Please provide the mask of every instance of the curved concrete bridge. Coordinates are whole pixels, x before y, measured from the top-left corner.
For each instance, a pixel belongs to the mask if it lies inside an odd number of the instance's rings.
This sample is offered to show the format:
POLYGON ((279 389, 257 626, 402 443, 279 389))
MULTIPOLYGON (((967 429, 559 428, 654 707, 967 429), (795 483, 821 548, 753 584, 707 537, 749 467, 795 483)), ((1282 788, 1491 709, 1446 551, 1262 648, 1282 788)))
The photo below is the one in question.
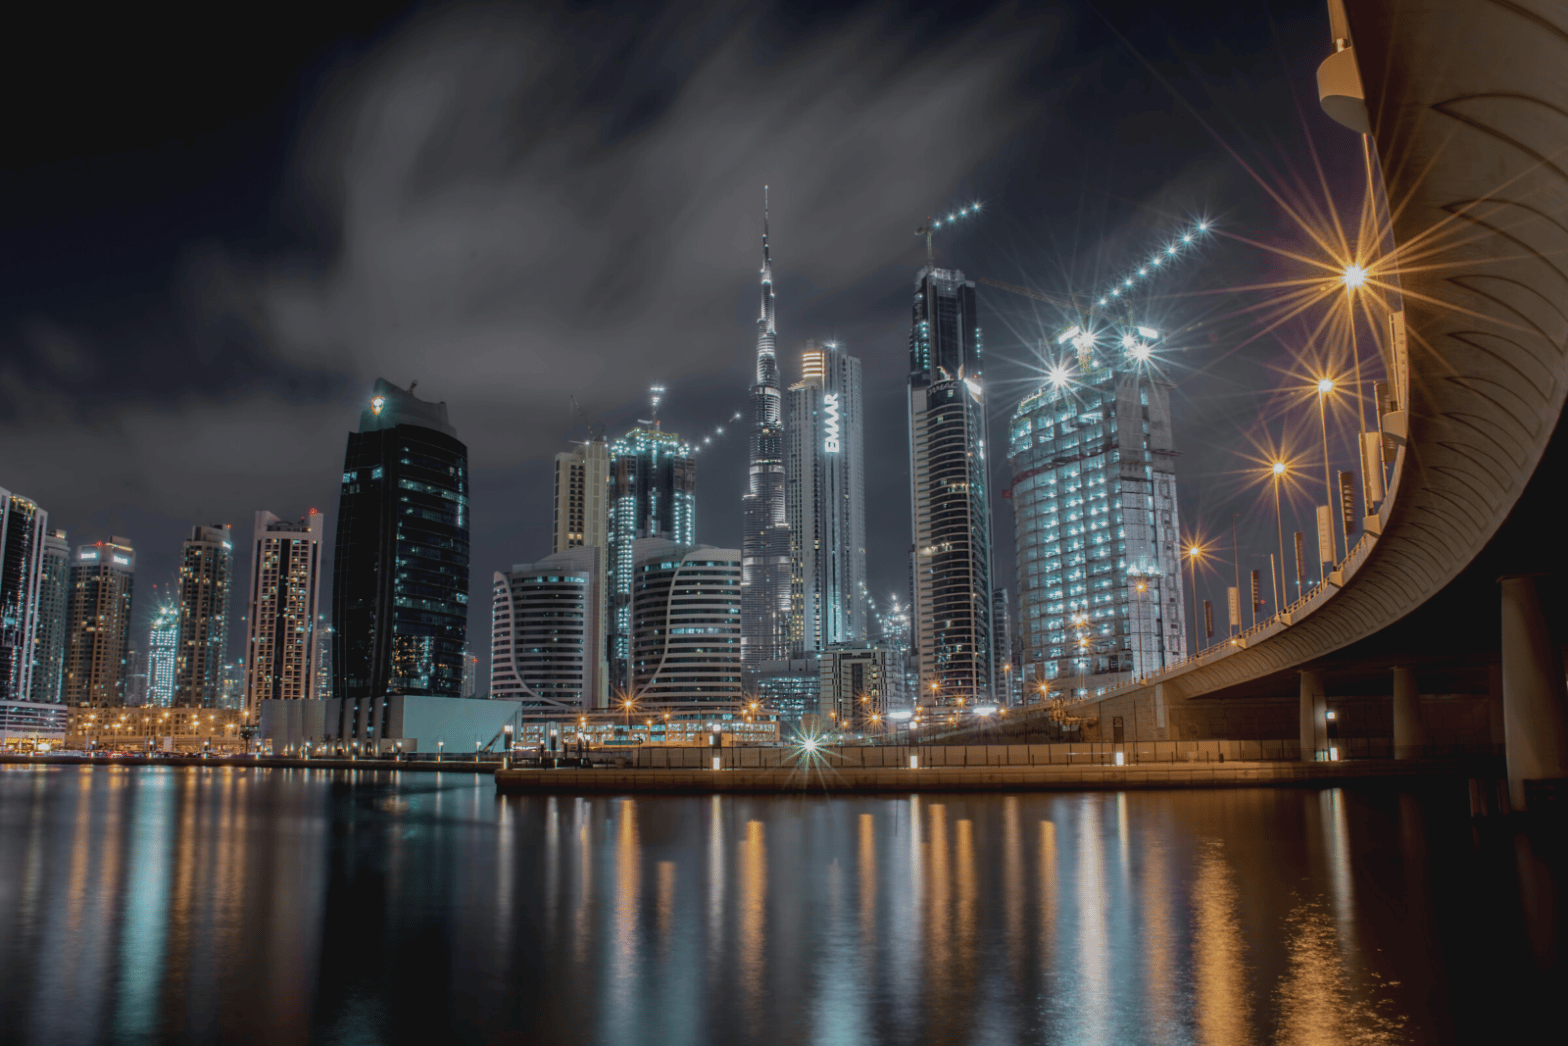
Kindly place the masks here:
MULTIPOLYGON (((1376 637, 1433 600, 1487 549, 1524 493, 1554 438, 1568 392, 1568 31, 1568 7, 1545 0, 1351 0, 1344 9, 1331 0, 1335 49, 1319 76, 1326 111, 1340 122, 1369 128, 1383 171, 1402 285, 1382 345, 1395 402, 1382 427, 1401 440, 1384 506, 1326 586, 1230 644, 1079 706, 1089 713, 1151 705, 1158 728, 1172 705, 1300 668, 1302 751, 1325 749, 1323 687, 1315 666, 1357 644, 1376 648, 1376 637)), ((1533 579, 1504 580, 1501 658, 1513 803, 1523 807, 1522 780, 1568 776, 1561 661, 1544 621, 1533 579)), ((1395 673, 1395 733, 1400 733, 1399 675, 1395 673)))

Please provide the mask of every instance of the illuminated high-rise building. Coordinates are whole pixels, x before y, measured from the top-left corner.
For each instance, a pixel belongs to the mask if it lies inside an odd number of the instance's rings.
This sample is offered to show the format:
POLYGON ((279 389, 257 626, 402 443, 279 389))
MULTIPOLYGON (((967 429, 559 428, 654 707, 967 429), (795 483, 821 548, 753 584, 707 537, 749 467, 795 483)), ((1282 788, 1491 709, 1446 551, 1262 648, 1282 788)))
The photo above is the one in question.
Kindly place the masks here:
POLYGON ((26 701, 32 696, 47 526, 47 512, 29 500, 0 489, 0 700, 26 701))
POLYGON ((180 604, 172 598, 158 601, 150 631, 144 677, 146 699, 144 703, 154 707, 171 707, 175 702, 179 679, 178 668, 182 620, 180 604))
POLYGON ((1074 343, 1078 360, 1059 365, 1054 379, 1022 401, 1012 416, 1008 443, 1017 547, 1019 614, 1026 690, 1061 679, 1049 689, 1097 691, 1186 656, 1185 627, 1180 583, 1179 526, 1168 385, 1148 365, 1159 333, 1144 327, 1111 334, 1116 343, 1110 350, 1071 330, 1060 344, 1074 343))
POLYGON ((910 339, 909 434, 914 541, 911 552, 912 592, 912 641, 918 660, 921 704, 975 704, 991 700, 993 647, 991 621, 991 540, 983 358, 974 284, 960 272, 928 266, 917 275, 910 339))
POLYGON ((491 670, 489 696, 493 699, 515 700, 532 709, 573 713, 605 707, 607 700, 604 617, 606 604, 599 586, 604 548, 590 545, 566 549, 532 564, 515 564, 509 572, 495 572, 493 579, 491 670))
POLYGON ((178 584, 179 632, 173 706, 188 708, 218 708, 227 651, 233 557, 230 525, 195 526, 183 546, 178 584))
POLYGON ((866 553, 861 363, 834 344, 812 339, 802 354, 802 378, 787 390, 786 500, 790 555, 790 645, 793 658, 825 649, 832 644, 863 641, 867 636, 866 553))
POLYGON ((768 239, 767 191, 765 187, 760 309, 757 321, 756 380, 751 390, 748 482, 743 498, 742 572, 742 658, 746 668, 753 669, 762 662, 790 657, 790 537, 786 506, 785 454, 781 383, 776 354, 776 328, 772 273, 768 239))
POLYGON ((115 536, 108 541, 76 546, 70 576, 70 603, 68 613, 68 642, 63 685, 64 703, 81 706, 119 707, 124 705, 134 580, 135 554, 127 538, 115 536))
POLYGON ((634 542, 643 539, 662 539, 685 545, 695 544, 695 461, 692 448, 676 434, 660 430, 657 417, 647 425, 636 428, 610 446, 608 593, 609 654, 612 686, 625 686, 629 679, 628 659, 631 647, 633 578, 635 565, 634 542))
POLYGON ((998 587, 993 591, 992 606, 993 653, 992 677, 994 701, 1004 707, 1013 705, 1012 686, 1016 668, 1012 661, 1012 633, 1008 594, 1006 587, 998 587))
POLYGON ((553 552, 558 553, 574 547, 589 546, 608 547, 609 511, 608 507, 610 464, 609 448, 601 435, 569 452, 557 453, 555 460, 555 495, 553 552))
POLYGON ((286 521, 267 511, 257 512, 252 537, 252 567, 248 590, 247 635, 244 657, 246 671, 245 708, 248 716, 256 717, 262 700, 298 700, 316 698, 316 645, 322 572, 320 558, 325 526, 323 514, 313 509, 300 521, 286 521))
POLYGON ((466 446, 457 439, 444 403, 425 401, 379 378, 355 433, 348 435, 335 548, 333 603, 333 695, 346 702, 344 714, 381 737, 387 725, 385 697, 393 695, 461 697, 469 595, 469 483, 466 446))
POLYGON ((332 696, 332 661, 333 629, 327 624, 324 616, 318 616, 316 645, 317 649, 316 698, 329 700, 332 696))
POLYGON ((31 701, 41 703, 59 703, 62 699, 62 687, 67 644, 70 597, 71 552, 65 530, 53 530, 45 534, 42 574, 39 586, 37 626, 31 701))
POLYGON ((660 539, 638 540, 634 554, 633 611, 630 696, 636 701, 654 704, 703 704, 740 701, 742 694, 741 661, 741 554, 740 550, 684 545, 660 539))

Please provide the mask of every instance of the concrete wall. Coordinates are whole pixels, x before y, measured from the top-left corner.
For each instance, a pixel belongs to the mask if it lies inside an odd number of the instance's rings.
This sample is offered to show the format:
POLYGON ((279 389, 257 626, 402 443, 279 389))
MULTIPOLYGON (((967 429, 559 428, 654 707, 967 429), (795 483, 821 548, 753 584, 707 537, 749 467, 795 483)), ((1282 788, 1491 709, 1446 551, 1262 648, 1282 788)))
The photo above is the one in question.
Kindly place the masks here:
POLYGON ((1215 740, 1126 744, 1084 743, 846 747, 824 747, 808 759, 798 748, 725 748, 716 753, 710 748, 649 746, 627 749, 624 754, 634 769, 711 769, 715 754, 720 755, 722 767, 767 769, 809 764, 813 760, 829 768, 908 768, 910 755, 917 755, 921 767, 1112 765, 1119 749, 1127 764, 1154 762, 1195 762, 1296 760, 1299 754, 1297 739, 1260 741, 1215 740))
MULTIPOLYGON (((378 739, 383 749, 400 744, 403 752, 435 752, 444 740, 446 751, 456 753, 473 752, 475 740, 488 745, 507 722, 515 722, 520 707, 517 702, 397 695, 387 698, 387 728, 378 739)), ((343 740, 341 722, 343 699, 267 700, 259 702, 259 739, 270 742, 273 753, 296 750, 306 742, 319 745, 343 740)), ((359 737, 365 737, 364 727, 371 713, 370 702, 361 702, 359 737)))

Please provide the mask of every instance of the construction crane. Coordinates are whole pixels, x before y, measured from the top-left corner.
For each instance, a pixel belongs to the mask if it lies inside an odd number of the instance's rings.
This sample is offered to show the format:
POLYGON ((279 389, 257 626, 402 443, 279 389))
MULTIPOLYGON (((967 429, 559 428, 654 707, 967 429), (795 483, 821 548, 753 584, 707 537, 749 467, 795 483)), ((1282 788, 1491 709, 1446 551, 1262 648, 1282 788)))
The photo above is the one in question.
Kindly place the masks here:
POLYGON ((606 424, 602 421, 595 423, 588 416, 573 394, 570 398, 570 405, 577 415, 588 429, 590 434, 590 441, 596 442, 604 438, 606 424))
MULTIPOLYGON (((1131 291, 1163 269, 1201 239, 1210 230, 1208 219, 1200 219, 1190 227, 1174 235, 1151 255, 1148 261, 1121 277, 1086 308, 1077 294, 1064 296, 1040 291, 984 276, 975 277, 976 282, 1069 311, 1077 321, 1060 340, 1073 340, 1081 364, 1086 364, 1094 343, 1092 320, 1096 310, 1105 309, 1117 304, 1125 305, 1126 323, 1133 326, 1131 291)), ((929 218, 914 231, 916 235, 924 238, 928 268, 934 267, 933 235, 938 230, 979 213, 981 206, 975 203, 949 214, 944 218, 929 218)), ((1140 333, 1147 329, 1138 327, 1140 333)))
POLYGON ((1069 299, 983 276, 976 276, 976 281, 1002 290, 1065 309, 1070 309, 1081 315, 1084 311, 1077 297, 1069 299))

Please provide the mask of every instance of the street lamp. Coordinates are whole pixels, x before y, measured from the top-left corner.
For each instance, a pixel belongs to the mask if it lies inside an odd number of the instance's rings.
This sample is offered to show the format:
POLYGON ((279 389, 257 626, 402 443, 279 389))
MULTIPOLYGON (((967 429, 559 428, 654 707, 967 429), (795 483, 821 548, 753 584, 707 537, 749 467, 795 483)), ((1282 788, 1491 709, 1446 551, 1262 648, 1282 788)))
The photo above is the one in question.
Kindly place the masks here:
POLYGON ((1195 655, 1198 651, 1198 617, 1199 607, 1196 595, 1195 573, 1197 560, 1206 551, 1199 545, 1195 543, 1188 547, 1186 553, 1189 559, 1193 615, 1194 619, 1193 630, 1194 642, 1191 655, 1195 655))
MULTIPOLYGON (((1323 463, 1326 497, 1326 508, 1332 518, 1334 502, 1333 488, 1330 476, 1329 455, 1326 428, 1326 398, 1335 388, 1335 382, 1327 376, 1318 381, 1316 386, 1319 409, 1323 451, 1323 463)), ((1328 533, 1330 558, 1337 563, 1337 544, 1331 524, 1328 533)), ((1322 551, 1320 547, 1320 580, 1326 581, 1326 570, 1322 561, 1322 551)))
MULTIPOLYGON (((1288 593, 1288 587, 1284 582, 1285 562, 1283 550, 1283 537, 1280 492, 1280 484, 1287 471, 1287 464, 1282 460, 1277 460, 1272 463, 1271 469, 1274 489, 1274 496, 1279 546, 1279 588, 1275 591, 1288 593)), ((1276 605, 1276 613, 1281 612, 1283 608, 1276 605)), ((1278 595, 1275 602, 1278 603, 1278 595)))

